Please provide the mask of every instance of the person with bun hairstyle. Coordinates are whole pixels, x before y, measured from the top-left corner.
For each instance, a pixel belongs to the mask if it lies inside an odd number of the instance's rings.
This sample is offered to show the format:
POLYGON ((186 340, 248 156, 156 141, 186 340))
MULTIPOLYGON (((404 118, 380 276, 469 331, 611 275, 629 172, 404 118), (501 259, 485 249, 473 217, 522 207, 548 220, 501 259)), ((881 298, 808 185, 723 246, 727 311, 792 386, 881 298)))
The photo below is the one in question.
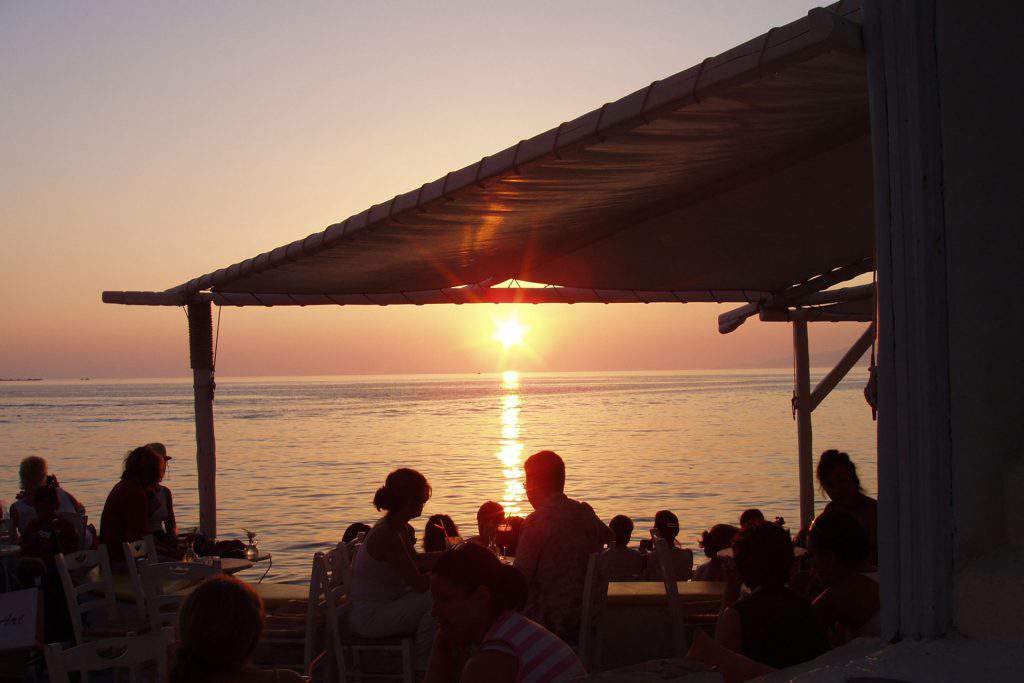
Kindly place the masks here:
POLYGON ((823 452, 820 457, 816 473, 819 484, 830 500, 823 512, 840 511, 847 513, 859 522, 867 535, 869 552, 868 559, 872 565, 877 565, 877 533, 878 505, 877 500, 865 494, 860 482, 855 465, 847 453, 832 449, 823 452))
POLYGON ((724 560, 716 555, 719 551, 731 547, 733 539, 739 531, 737 527, 727 524, 718 524, 703 532, 699 543, 709 561, 696 568, 692 578, 697 581, 726 581, 726 569, 724 560))
POLYGON ((179 632, 181 645, 175 655, 170 672, 170 683, 280 683, 297 682, 307 680, 293 671, 285 669, 264 670, 255 667, 249 662, 263 631, 265 615, 261 598, 251 587, 239 580, 226 575, 218 575, 207 579, 186 598, 179 612, 179 632))
POLYGON ((453 680, 468 683, 511 683, 518 681, 545 683, 577 679, 587 675, 583 665, 570 647, 547 629, 516 611, 524 606, 527 596, 527 580, 517 569, 504 565, 487 549, 477 544, 466 543, 447 552, 436 563, 430 580, 433 599, 433 613, 439 625, 425 683, 446 683, 453 680), (472 654, 465 660, 459 654, 467 651, 472 654))
POLYGON ((401 467, 387 476, 384 486, 378 489, 373 500, 374 507, 386 513, 371 529, 358 549, 353 562, 352 583, 349 593, 351 608, 348 612, 348 625, 356 635, 369 638, 382 638, 413 635, 415 639, 416 669, 425 671, 437 626, 430 612, 429 578, 421 572, 420 565, 436 560, 437 554, 418 556, 408 542, 406 530, 411 520, 421 516, 425 504, 431 496, 431 486, 424 476, 416 470, 401 467))
MULTIPOLYGON (((668 544, 671 566, 677 581, 685 581, 691 578, 693 571, 693 551, 680 547, 677 538, 680 527, 678 517, 669 510, 661 510, 656 513, 654 521, 654 533, 668 544)), ((647 580, 662 580, 662 568, 655 549, 652 540, 650 551, 646 557, 646 568, 645 572, 647 580)))

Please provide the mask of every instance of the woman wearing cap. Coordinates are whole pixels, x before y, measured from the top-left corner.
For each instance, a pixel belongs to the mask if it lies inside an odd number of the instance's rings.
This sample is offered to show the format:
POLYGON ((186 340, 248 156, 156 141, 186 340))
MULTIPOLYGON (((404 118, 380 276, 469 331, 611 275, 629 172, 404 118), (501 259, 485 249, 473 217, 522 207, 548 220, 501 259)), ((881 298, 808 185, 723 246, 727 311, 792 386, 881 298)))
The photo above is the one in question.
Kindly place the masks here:
POLYGON ((151 443, 146 446, 157 454, 161 459, 159 482, 152 489, 152 500, 153 510, 150 516, 150 530, 156 540, 173 545, 176 545, 177 529, 171 492, 162 482, 166 475, 168 462, 171 458, 167 453, 166 447, 161 443, 151 443))

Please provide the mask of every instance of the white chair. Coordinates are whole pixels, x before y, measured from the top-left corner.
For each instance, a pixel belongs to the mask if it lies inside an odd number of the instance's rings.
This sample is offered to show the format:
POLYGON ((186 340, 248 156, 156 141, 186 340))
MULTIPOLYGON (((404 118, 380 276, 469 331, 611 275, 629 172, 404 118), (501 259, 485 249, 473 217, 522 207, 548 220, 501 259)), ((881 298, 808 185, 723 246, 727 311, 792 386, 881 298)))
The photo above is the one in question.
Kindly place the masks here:
POLYGON ((671 635, 673 647, 672 656, 677 657, 684 657, 688 649, 688 640, 685 628, 685 623, 681 599, 679 598, 672 548, 668 541, 658 537, 655 541, 654 554, 660 566, 672 631, 671 635))
POLYGON ((125 634, 127 629, 123 627, 100 628, 95 626, 85 628, 83 616, 102 612, 109 621, 119 621, 112 571, 106 546, 101 546, 95 550, 86 550, 55 555, 55 564, 62 583, 77 645, 97 638, 125 634))
POLYGON ((159 562, 153 535, 146 535, 142 540, 123 543, 123 553, 128 575, 135 598, 139 619, 144 622, 148 619, 148 615, 145 600, 145 592, 142 581, 140 568, 143 563, 155 564, 159 562))
POLYGON ((588 562, 581 605, 581 613, 578 655, 590 674, 601 670, 600 656, 603 637, 603 619, 606 608, 609 581, 607 559, 600 551, 590 555, 588 562))
MULTIPOLYGON (((60 644, 48 644, 45 649, 45 657, 49 680, 54 683, 70 683, 69 674, 73 672, 81 673, 83 682, 88 680, 88 673, 124 669, 129 670, 129 680, 133 683, 142 679, 142 667, 150 662, 155 666, 156 680, 161 682, 168 681, 166 638, 162 632, 152 634, 104 639, 63 649, 60 644)), ((145 680, 153 680, 148 675, 145 680)))
POLYGON ((325 637, 324 649, 333 652, 333 647, 330 641, 330 635, 326 629, 326 598, 331 593, 336 600, 347 593, 351 578, 351 566, 347 545, 340 542, 335 548, 327 552, 318 552, 314 554, 310 577, 310 581, 306 615, 304 653, 304 668, 308 670, 313 660, 319 639, 318 634, 325 637))
POLYGON ((341 577, 349 575, 341 567, 348 567, 347 549, 340 546, 327 553, 318 553, 314 556, 309 603, 311 613, 307 618, 307 672, 311 663, 317 623, 322 623, 326 644, 327 663, 332 664, 336 670, 329 679, 344 683, 351 678, 358 680, 365 678, 389 678, 411 683, 415 681, 413 645, 413 637, 375 638, 363 638, 350 633, 348 627, 347 605, 340 605, 349 585, 341 577), (392 659, 400 659, 400 670, 388 671, 386 665, 379 670, 367 668, 365 659, 376 654, 392 659))
POLYGON ((215 558, 211 564, 196 562, 171 562, 151 564, 144 564, 141 569, 146 606, 150 627, 155 633, 166 626, 176 626, 178 617, 178 610, 188 594, 185 590, 207 578, 221 573, 221 565, 220 558, 215 558))

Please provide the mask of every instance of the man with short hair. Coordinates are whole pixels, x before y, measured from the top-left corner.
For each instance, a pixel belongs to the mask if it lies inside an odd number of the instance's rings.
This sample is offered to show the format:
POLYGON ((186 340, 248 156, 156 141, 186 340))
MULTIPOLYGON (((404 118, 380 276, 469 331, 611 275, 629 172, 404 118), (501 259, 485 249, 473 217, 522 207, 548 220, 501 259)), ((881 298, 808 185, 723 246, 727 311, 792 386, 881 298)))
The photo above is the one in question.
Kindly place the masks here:
POLYGON ((582 598, 589 556, 602 548, 612 537, 610 530, 599 520, 590 505, 569 498, 564 494, 565 464, 561 457, 551 451, 540 451, 527 459, 524 465, 526 494, 535 511, 524 522, 514 566, 523 573, 529 584, 528 599, 523 611, 526 616, 541 624, 568 643, 578 642, 582 598))

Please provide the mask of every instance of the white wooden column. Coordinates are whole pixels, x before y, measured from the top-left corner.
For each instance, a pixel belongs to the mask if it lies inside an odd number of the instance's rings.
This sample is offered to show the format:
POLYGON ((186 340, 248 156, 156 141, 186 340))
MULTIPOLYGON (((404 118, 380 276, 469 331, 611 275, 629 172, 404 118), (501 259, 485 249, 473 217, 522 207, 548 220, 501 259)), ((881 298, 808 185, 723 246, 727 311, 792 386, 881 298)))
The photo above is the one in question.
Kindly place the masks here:
POLYGON ((797 424, 800 501, 800 528, 808 527, 814 516, 814 479, 812 441, 812 412, 809 364, 808 333, 806 321, 793 321, 794 367, 794 402, 797 424))
MULTIPOLYGON (((879 564, 882 592, 882 637, 887 639, 940 637, 952 626, 953 567, 956 553, 952 484, 953 475, 948 306, 947 237, 944 206, 942 112, 940 105, 936 3, 929 0, 866 0, 864 7, 875 187, 876 257, 878 276, 878 398, 879 564)), ((1010 87, 994 80, 992 88, 1010 87)))
POLYGON ((214 389, 212 309, 209 302, 189 303, 187 308, 188 316, 190 363, 193 371, 194 389, 194 406, 197 450, 196 454, 198 474, 200 518, 199 531, 210 539, 216 538, 216 453, 213 412, 214 389))

